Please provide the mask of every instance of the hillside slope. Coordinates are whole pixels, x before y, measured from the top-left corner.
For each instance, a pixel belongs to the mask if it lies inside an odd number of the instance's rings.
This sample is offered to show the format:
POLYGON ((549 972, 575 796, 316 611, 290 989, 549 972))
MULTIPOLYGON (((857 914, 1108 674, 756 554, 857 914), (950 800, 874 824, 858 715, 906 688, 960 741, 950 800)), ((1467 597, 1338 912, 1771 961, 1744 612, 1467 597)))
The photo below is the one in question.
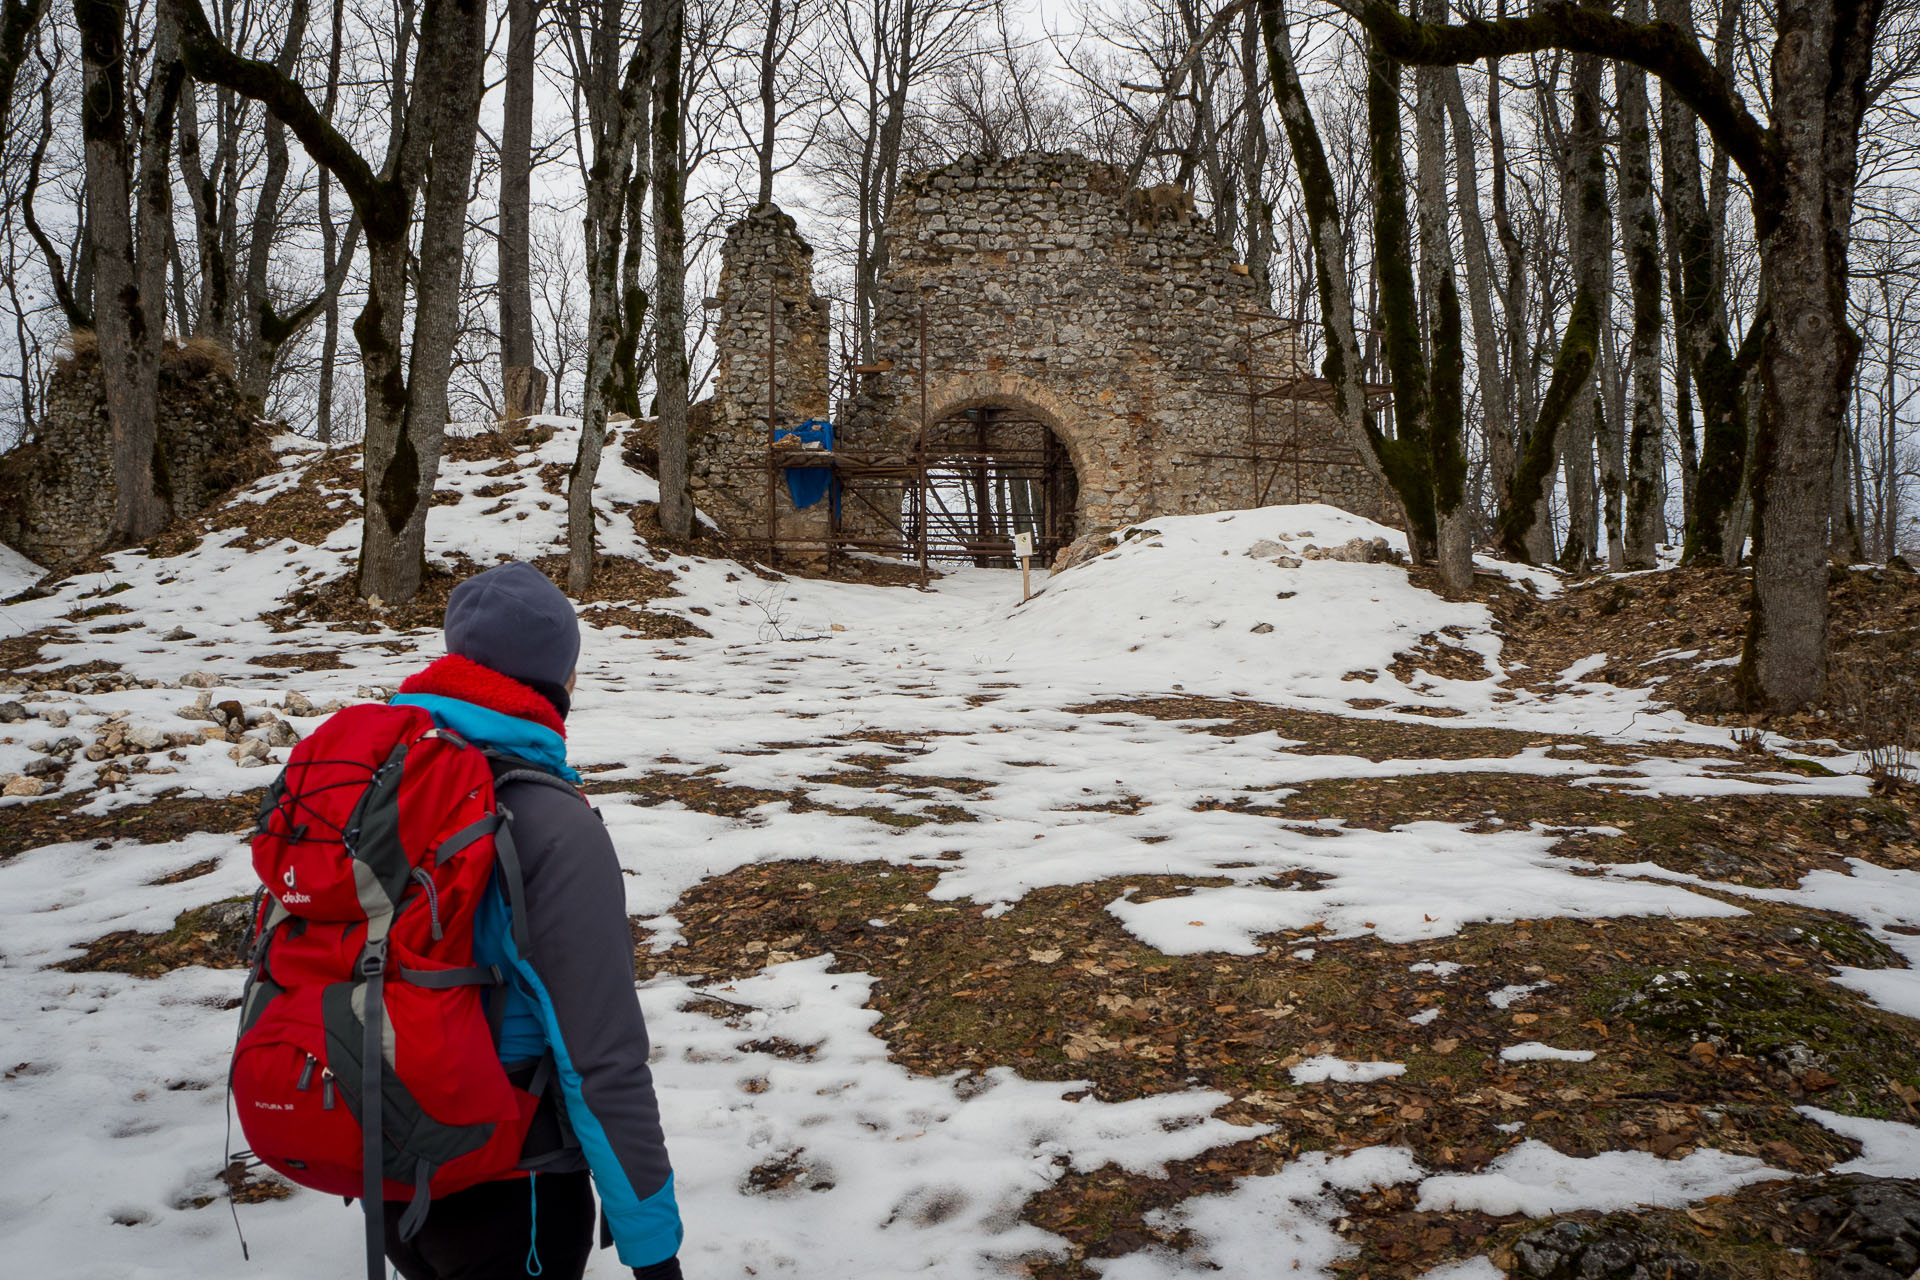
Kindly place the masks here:
MULTIPOLYGON (((1551 615, 1567 594, 1551 575, 1485 561, 1486 601, 1444 602, 1398 564, 1327 557, 1397 534, 1322 506, 1152 520, 1021 604, 1017 574, 962 567, 921 590, 790 577, 649 540, 655 486, 613 447, 602 465, 600 587, 580 608, 586 638, 569 744, 620 852, 694 1275, 1173 1276, 1191 1273, 1483 1277, 1608 1246, 1753 1276, 1820 1275, 1808 1250, 1870 1249, 1857 1197, 1911 1195, 1909 1183, 1847 1183, 1832 1171, 1920 1178, 1920 853, 1911 791, 1871 780, 1852 751, 1738 733, 1661 706, 1659 683, 1607 683, 1575 620, 1555 642, 1512 642, 1514 600, 1551 615)), ((339 1201, 238 1177, 253 1263, 243 1264, 222 1212, 222 1081, 236 991, 233 902, 254 887, 245 844, 253 792, 330 707, 383 694, 439 653, 438 610, 458 575, 515 556, 558 570, 572 425, 549 419, 527 439, 453 441, 430 525, 430 587, 413 606, 377 610, 352 598, 359 473, 353 458, 282 441, 286 465, 192 528, 0 605, 0 771, 20 794, 0 801, 0 1144, 0 1228, 24 1271, 45 1275, 321 1277, 353 1272, 358 1236, 339 1201)))

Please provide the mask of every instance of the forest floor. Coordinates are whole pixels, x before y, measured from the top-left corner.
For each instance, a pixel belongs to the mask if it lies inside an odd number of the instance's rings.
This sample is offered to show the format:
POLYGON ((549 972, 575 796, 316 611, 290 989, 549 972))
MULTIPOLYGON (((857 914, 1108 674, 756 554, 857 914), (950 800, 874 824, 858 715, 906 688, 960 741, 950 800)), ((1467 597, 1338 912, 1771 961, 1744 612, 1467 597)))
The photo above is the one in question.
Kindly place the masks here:
MULTIPOLYGON (((570 750, 619 850, 692 1275, 1160 1277, 1214 1274, 1397 1278, 1646 1274, 1738 1278, 1911 1274, 1920 1264, 1920 795, 1910 775, 1920 582, 1896 569, 1836 573, 1834 692, 1804 717, 1764 723, 1731 712, 1724 693, 1743 623, 1740 572, 1675 569, 1578 581, 1486 560, 1473 601, 1443 601, 1419 571, 1316 555, 1388 531, 1322 506, 1149 521, 1021 605, 1017 574, 957 567, 920 592, 881 565, 854 582, 785 575, 656 536, 651 481, 607 452, 601 578, 590 601, 570 750)), ((0 770, 21 791, 0 806, 0 1140, 0 1233, 36 1274, 347 1276, 358 1240, 338 1201, 236 1170, 252 1265, 228 1233, 223 1093, 253 804, 288 747, 334 705, 382 695, 439 652, 438 614, 456 577, 495 558, 556 556, 567 428, 454 450, 433 520, 429 590, 404 610, 369 610, 347 587, 358 530, 352 459, 303 451, 208 520, 53 584, 1 563, 0 770)))

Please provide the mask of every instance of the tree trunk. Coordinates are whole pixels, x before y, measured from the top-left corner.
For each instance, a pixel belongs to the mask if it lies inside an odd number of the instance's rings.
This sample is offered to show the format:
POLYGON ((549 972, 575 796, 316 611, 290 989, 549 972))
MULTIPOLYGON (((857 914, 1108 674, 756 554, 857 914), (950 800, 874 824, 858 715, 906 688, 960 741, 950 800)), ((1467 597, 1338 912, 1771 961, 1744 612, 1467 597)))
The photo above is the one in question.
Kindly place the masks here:
POLYGON ((1244 189, 1246 232, 1246 261, 1257 305, 1263 308, 1273 306, 1272 259, 1274 246, 1273 205, 1267 198, 1264 177, 1270 149, 1266 127, 1266 116, 1261 95, 1261 56, 1259 46, 1259 14, 1257 8, 1249 6, 1243 20, 1240 55, 1243 84, 1240 176, 1244 189))
POLYGON ((1394 437, 1382 451, 1382 460, 1410 509, 1408 536, 1410 556, 1416 565, 1434 562, 1437 536, 1429 447, 1430 415, 1428 372, 1422 354, 1410 221, 1408 217, 1400 108, 1400 64, 1369 37, 1367 55, 1367 117, 1369 162, 1373 180, 1375 275, 1379 283, 1382 338, 1394 405, 1394 437))
POLYGON ((783 23, 783 0, 769 0, 766 28, 760 56, 758 88, 761 111, 761 126, 756 148, 758 171, 756 208, 764 208, 772 204, 773 165, 777 110, 776 77, 780 36, 783 23))
POLYGON ((1542 399, 1539 418, 1530 431, 1500 518, 1498 539, 1506 556, 1527 563, 1536 563, 1533 525, 1545 519, 1545 494, 1550 491, 1560 430, 1577 398, 1591 398, 1592 372, 1597 358, 1599 317, 1592 293, 1582 287, 1575 295, 1547 392, 1542 399))
POLYGON ((1509 487, 1516 462, 1513 415, 1505 377, 1501 370, 1493 307, 1495 289, 1490 251, 1480 205, 1474 136, 1457 68, 1441 69, 1443 94, 1452 129, 1456 173, 1455 189, 1461 212, 1464 261, 1483 414, 1483 429, 1494 492, 1504 494, 1509 487))
POLYGON ((530 271, 530 207, 537 0, 507 0, 508 32, 505 65, 503 117, 499 148, 499 229, 497 271, 498 279, 503 419, 517 422, 544 407, 531 403, 535 360, 530 271))
MULTIPOLYGON (((1429 340, 1426 442, 1435 516, 1435 558, 1446 593, 1464 598, 1472 583, 1473 518, 1466 494, 1466 454, 1463 442, 1463 359, 1461 321, 1447 207, 1444 73, 1436 67, 1416 71, 1416 175, 1423 295, 1431 300, 1427 318, 1429 340)), ((1421 0, 1423 20, 1445 22, 1446 0, 1421 0)))
POLYGON ((693 512, 688 486, 688 363, 685 347, 685 166, 682 141, 681 65, 685 8, 684 0, 652 0, 660 9, 654 40, 652 153, 654 172, 655 287, 654 298, 656 350, 655 377, 658 427, 659 483, 659 517, 664 533, 683 540, 692 534, 693 512))
POLYGON ((164 525, 170 513, 157 438, 157 385, 165 316, 164 232, 170 213, 167 158, 181 78, 175 25, 165 16, 157 24, 136 183, 126 104, 126 13, 123 0, 75 0, 75 16, 81 39, 83 70, 82 119, 85 157, 87 230, 93 253, 96 336, 113 442, 114 514, 108 544, 126 545, 149 537, 164 525), (138 204, 138 244, 130 206, 138 204))
MULTIPOLYGON (((1569 254, 1577 291, 1590 293, 1599 323, 1607 323, 1611 275, 1599 57, 1581 53, 1572 59, 1573 116, 1561 168, 1569 232, 1569 254)), ((1598 549, 1598 518, 1594 472, 1594 447, 1604 427, 1592 375, 1569 407, 1561 453, 1567 487, 1568 533, 1560 564, 1574 573, 1585 569, 1598 549)))
MULTIPOLYGON (((1644 70, 1626 63, 1615 66, 1620 130, 1620 200, 1623 248, 1633 308, 1630 367, 1633 392, 1628 446, 1625 568, 1653 569, 1664 528, 1665 495, 1661 403, 1661 267, 1652 187, 1651 146, 1644 70)), ((1646 21, 1647 0, 1630 0, 1625 14, 1630 22, 1646 21)))
POLYGON ((1331 390, 1333 412, 1347 439, 1377 481, 1387 486, 1399 501, 1409 529, 1423 502, 1430 502, 1431 487, 1410 484, 1391 441, 1385 441, 1367 409, 1362 357, 1357 339, 1348 269, 1348 244, 1338 209, 1337 192, 1321 137, 1294 63, 1283 0, 1259 0, 1262 33, 1275 103, 1287 135, 1307 219, 1309 245, 1327 343, 1322 369, 1331 390), (1390 473, 1387 460, 1391 455, 1395 464, 1390 473))
POLYGON ((616 2, 597 10, 587 48, 590 62, 584 81, 593 151, 586 184, 586 271, 589 295, 582 428, 568 489, 568 591, 583 597, 592 584, 597 553, 593 491, 604 442, 608 407, 617 395, 616 349, 622 332, 619 324, 621 273, 633 191, 632 170, 636 145, 646 130, 649 79, 653 73, 653 42, 659 33, 652 8, 643 9, 642 39, 621 62, 622 10, 616 2))
POLYGON ((426 522, 444 440, 452 349, 458 333, 467 204, 482 87, 486 10, 482 0, 450 0, 424 14, 414 82, 431 101, 416 97, 410 129, 424 134, 431 158, 420 156, 416 172, 425 173, 418 255, 420 281, 410 346, 403 375, 400 340, 404 318, 407 251, 406 219, 387 221, 389 235, 376 247, 374 226, 368 225, 369 299, 355 327, 361 342, 366 379, 366 508, 360 569, 361 594, 391 603, 409 601, 419 588, 424 568, 426 522))
MULTIPOLYGON (((1674 303, 1677 340, 1697 389, 1702 422, 1700 452, 1682 563, 1722 561, 1727 521, 1738 495, 1745 462, 1747 427, 1740 375, 1728 339, 1723 298, 1724 283, 1716 253, 1717 237, 1703 187, 1696 118, 1674 86, 1663 82, 1661 93, 1663 200, 1672 251, 1678 263, 1679 292, 1674 303)), ((1688 0, 1657 0, 1658 16, 1691 37, 1694 29, 1688 0)))

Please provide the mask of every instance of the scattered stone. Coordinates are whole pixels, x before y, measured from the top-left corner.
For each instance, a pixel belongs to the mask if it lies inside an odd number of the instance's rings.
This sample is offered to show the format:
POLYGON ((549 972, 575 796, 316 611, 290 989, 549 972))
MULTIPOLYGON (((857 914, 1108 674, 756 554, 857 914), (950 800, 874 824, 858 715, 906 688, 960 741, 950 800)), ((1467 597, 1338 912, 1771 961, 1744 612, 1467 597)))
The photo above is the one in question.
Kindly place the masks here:
POLYGON ((122 763, 116 762, 104 766, 98 771, 97 778, 98 784, 104 786, 115 786, 127 782, 130 775, 128 769, 122 763))
POLYGON ((31 717, 23 703, 15 701, 0 703, 0 723, 18 723, 31 717))
POLYGON ((236 700, 221 701, 214 709, 217 717, 214 723, 222 723, 232 731, 238 732, 246 728, 247 720, 245 710, 242 704, 236 700))
POLYGON ((81 751, 85 745, 80 738, 67 736, 53 741, 48 749, 50 754, 58 755, 70 760, 73 755, 81 751))
POLYGON ((31 777, 46 777, 60 774, 67 768, 67 762, 56 756, 44 755, 26 764, 23 770, 24 774, 31 777))
POLYGON ((1365 539, 1356 537, 1337 547, 1324 548, 1309 545, 1302 554, 1306 560, 1326 560, 1355 563, 1388 563, 1399 562, 1403 559, 1398 552, 1391 548, 1384 537, 1365 539))
POLYGON ((1629 1220, 1603 1219, 1597 1222, 1563 1220, 1538 1227, 1521 1236, 1513 1245, 1514 1265, 1509 1273, 1518 1280, 1714 1280, 1714 1276, 1702 1264, 1640 1230, 1629 1220))
POLYGON ((1271 623, 1262 622, 1253 627, 1250 631, 1254 634, 1271 634, 1275 629, 1271 623))
POLYGON ((230 735, 223 726, 216 724, 200 731, 197 737, 199 742, 230 741, 230 735))
POLYGON ((285 720, 275 720, 269 728, 266 740, 273 747, 291 747, 300 741, 300 734, 285 720))
POLYGON ((1827 1179, 1809 1189, 1801 1203, 1804 1209, 1819 1215, 1823 1280, 1907 1280, 1920 1270, 1920 1187, 1910 1181, 1855 1174, 1827 1179))
POLYGON ((159 729, 143 725, 131 729, 126 736, 126 744, 135 750, 143 752, 150 752, 162 749, 168 745, 168 735, 159 729))
POLYGON ((9 797, 37 797, 44 793, 46 786, 38 779, 22 775, 8 775, 3 786, 0 786, 0 796, 9 797))
POLYGON ((270 755, 270 748, 265 740, 258 738, 244 738, 228 751, 230 758, 243 763, 249 759, 264 762, 270 755))
POLYGON ((307 717, 314 715, 314 707, 310 700, 304 695, 297 691, 289 691, 283 700, 282 709, 287 715, 307 717))
POLYGON ((164 642, 179 642, 194 639, 194 634, 182 627, 176 626, 161 637, 164 642))
POLYGON ((1255 542, 1245 553, 1248 557, 1258 559, 1270 559, 1285 553, 1289 549, 1280 543, 1270 539, 1262 539, 1255 542))
POLYGON ((42 718, 51 726, 55 728, 64 728, 69 725, 71 718, 70 713, 63 709, 54 709, 45 712, 42 718))
POLYGON ((180 683, 182 687, 208 689, 218 687, 221 683, 220 678, 212 674, 204 672, 196 672, 183 677, 180 683))

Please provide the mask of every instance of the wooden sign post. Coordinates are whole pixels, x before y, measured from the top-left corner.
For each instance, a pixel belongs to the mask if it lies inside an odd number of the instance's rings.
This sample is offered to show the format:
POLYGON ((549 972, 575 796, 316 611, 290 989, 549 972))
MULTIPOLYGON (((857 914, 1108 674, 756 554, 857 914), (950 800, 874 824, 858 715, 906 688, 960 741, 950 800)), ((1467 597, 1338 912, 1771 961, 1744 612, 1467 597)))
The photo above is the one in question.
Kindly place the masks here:
POLYGON ((1033 536, 1031 532, 1019 532, 1014 535, 1014 551, 1020 561, 1022 573, 1023 604, 1030 600, 1030 564, 1033 551, 1033 536))

